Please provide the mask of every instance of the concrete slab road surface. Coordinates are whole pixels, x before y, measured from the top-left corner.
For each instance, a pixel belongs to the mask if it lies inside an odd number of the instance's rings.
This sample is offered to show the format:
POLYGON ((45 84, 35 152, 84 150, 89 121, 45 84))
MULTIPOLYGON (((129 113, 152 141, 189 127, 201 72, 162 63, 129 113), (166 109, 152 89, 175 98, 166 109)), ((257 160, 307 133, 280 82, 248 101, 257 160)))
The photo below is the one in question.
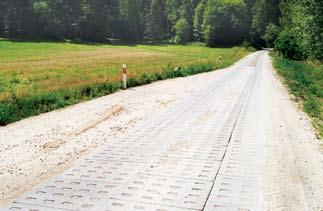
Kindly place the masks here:
MULTIPOLYGON (((305 185, 283 177, 275 162, 282 157, 298 155, 280 153, 281 147, 287 146, 284 137, 287 130, 279 118, 285 114, 279 112, 279 105, 273 101, 276 96, 270 96, 275 81, 267 52, 261 51, 250 55, 219 76, 206 81, 203 88, 180 103, 153 117, 137 126, 116 141, 110 143, 75 163, 73 167, 37 187, 16 200, 3 210, 34 210, 57 210, 85 210, 112 211, 145 210, 149 211, 214 210, 242 211, 261 210, 322 210, 319 194, 323 191, 320 181, 313 189, 307 189, 311 184, 307 181, 305 185), (274 133, 280 133, 278 139, 270 136, 274 133), (292 191, 292 197, 287 196, 292 191)), ((288 165, 293 158, 285 162, 286 174, 294 174, 288 165)), ((311 179, 322 176, 319 171, 311 179)), ((295 172, 302 171, 301 166, 296 168, 295 172)))

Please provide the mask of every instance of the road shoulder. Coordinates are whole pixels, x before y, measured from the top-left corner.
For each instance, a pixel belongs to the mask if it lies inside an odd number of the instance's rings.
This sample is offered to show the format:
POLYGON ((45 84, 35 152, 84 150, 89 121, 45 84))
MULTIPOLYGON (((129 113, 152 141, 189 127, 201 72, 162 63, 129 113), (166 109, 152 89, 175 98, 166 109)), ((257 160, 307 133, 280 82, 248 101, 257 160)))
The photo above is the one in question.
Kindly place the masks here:
POLYGON ((267 138, 266 153, 266 161, 263 169, 264 179, 263 181, 266 210, 319 210, 323 209, 323 182, 322 178, 323 162, 323 158, 322 154, 319 150, 320 142, 316 137, 308 116, 298 108, 297 104, 293 101, 291 96, 280 80, 272 66, 270 58, 268 56, 265 63, 266 69, 265 73, 267 78, 266 83, 267 96, 266 97, 267 113, 266 140, 267 138))

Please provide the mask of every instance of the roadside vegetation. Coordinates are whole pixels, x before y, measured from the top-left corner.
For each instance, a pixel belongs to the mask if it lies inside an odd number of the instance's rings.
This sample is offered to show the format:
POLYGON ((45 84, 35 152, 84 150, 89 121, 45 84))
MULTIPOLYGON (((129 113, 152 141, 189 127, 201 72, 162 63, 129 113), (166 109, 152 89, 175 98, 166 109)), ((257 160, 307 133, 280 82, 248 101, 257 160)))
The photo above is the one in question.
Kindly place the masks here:
POLYGON ((60 108, 93 98, 112 93, 121 88, 121 66, 124 62, 128 67, 128 85, 132 87, 168 78, 180 77, 208 71, 229 66, 249 52, 243 48, 220 48, 214 49, 195 44, 182 46, 178 45, 87 45, 67 43, 56 43, 14 42, 0 39, 0 125, 4 125, 30 116, 60 108))
POLYGON ((313 126, 317 129, 319 138, 323 138, 323 63, 316 61, 295 61, 287 59, 281 56, 276 53, 272 53, 274 60, 274 65, 278 73, 283 77, 286 84, 289 88, 290 92, 295 96, 296 100, 303 106, 303 110, 313 119, 313 126))
POLYGON ((279 5, 280 13, 279 25, 270 25, 268 26, 264 37, 268 45, 274 48, 276 52, 272 54, 277 71, 284 79, 287 86, 296 99, 302 106, 304 111, 312 118, 314 127, 317 129, 318 137, 323 138, 323 64, 322 66, 323 55, 322 34, 320 24, 322 13, 320 9, 323 5, 322 1, 315 0, 311 1, 281 1, 279 5))

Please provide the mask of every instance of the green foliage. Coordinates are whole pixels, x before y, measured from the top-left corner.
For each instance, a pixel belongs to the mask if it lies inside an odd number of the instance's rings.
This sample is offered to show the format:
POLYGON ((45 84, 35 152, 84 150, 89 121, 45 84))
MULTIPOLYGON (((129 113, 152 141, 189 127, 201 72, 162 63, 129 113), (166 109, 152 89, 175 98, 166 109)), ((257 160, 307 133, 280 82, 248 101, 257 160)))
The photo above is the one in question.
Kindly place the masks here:
POLYGON ((289 31, 297 38, 298 42, 302 49, 303 53, 307 57, 311 59, 323 59, 323 48, 322 19, 322 15, 323 1, 317 0, 310 1, 306 0, 304 1, 282 1, 280 5, 280 10, 282 11, 283 15, 281 20, 283 29, 289 31))
POLYGON ((9 38, 17 38, 48 39, 105 42, 140 42, 144 41, 166 43, 172 41, 183 42, 192 41, 205 42, 209 46, 240 45, 245 39, 257 48, 272 47, 279 31, 288 31, 295 35, 303 55, 311 59, 322 59, 323 51, 322 16, 323 0, 306 0, 302 1, 290 0, 67 0, 0 0, 0 35, 9 38), (184 41, 182 39, 184 28, 186 29, 184 41), (184 25, 183 19, 187 21, 184 25))
POLYGON ((251 43, 245 40, 240 46, 241 47, 246 49, 251 52, 256 51, 256 50, 252 45, 251 43))
POLYGON ((321 106, 319 100, 311 95, 306 99, 306 101, 304 103, 304 108, 305 112, 306 112, 312 117, 319 117, 321 112, 322 112, 321 110, 321 106))
MULTIPOLYGON (((64 39, 65 36, 71 38, 75 38, 77 34, 78 25, 81 14, 81 6, 79 0, 71 0, 67 1, 61 0, 57 0, 55 1, 47 1, 47 20, 49 23, 50 28, 46 25, 43 26, 47 34, 47 36, 51 36, 58 39, 64 39)), ((45 8, 46 1, 39 2, 37 3, 42 3, 43 7, 42 9, 46 9, 45 8)))
POLYGON ((120 23, 116 17, 120 17, 120 11, 118 10, 119 4, 119 0, 85 0, 81 2, 82 14, 80 18, 79 27, 78 31, 81 38, 87 40, 104 42, 108 36, 112 35, 120 30, 120 23), (115 27, 115 31, 111 29, 118 23, 118 27, 115 27))
POLYGON ((151 6, 150 6, 147 19, 146 26, 146 38, 148 38, 148 40, 155 40, 159 41, 164 39, 166 37, 167 33, 167 23, 165 11, 165 2, 162 0, 152 0, 151 6))
POLYGON ((267 27, 271 24, 273 24, 277 26, 279 25, 279 20, 281 16, 281 12, 278 7, 279 4, 281 0, 255 0, 254 4, 252 8, 252 18, 250 34, 252 35, 251 40, 255 47, 259 47, 258 48, 267 46, 266 45, 266 40, 264 39, 265 33, 266 35, 267 27))
POLYGON ((166 4, 166 11, 168 26, 168 30, 169 36, 170 38, 174 38, 176 31, 175 27, 177 22, 181 19, 183 18, 187 20, 190 25, 191 30, 189 36, 190 37, 192 37, 193 33, 193 26, 194 8, 193 1, 191 0, 165 0, 166 4))
POLYGON ((323 51, 323 35, 321 31, 322 21, 322 15, 323 1, 317 0, 306 0, 302 1, 290 0, 255 0, 253 6, 251 30, 251 40, 254 46, 259 48, 267 46, 272 47, 280 28, 284 32, 280 37, 280 42, 284 40, 287 36, 287 33, 290 33, 293 40, 288 43, 286 39, 280 46, 284 50, 283 54, 286 55, 288 54, 289 58, 298 59, 308 58, 313 59, 322 59, 323 51))
POLYGON ((119 0, 120 15, 121 23, 121 27, 120 38, 129 41, 135 41, 142 40, 144 35, 144 16, 142 8, 142 1, 140 0, 119 0))
POLYGON ((183 18, 179 20, 178 20, 175 26, 175 28, 176 34, 174 39, 176 44, 187 44, 190 40, 190 33, 191 29, 189 24, 187 20, 183 18))
POLYGON ((207 25, 206 27, 205 25, 204 33, 205 41, 207 46, 212 47, 216 45, 216 38, 215 40, 216 34, 216 30, 213 26, 209 25, 207 25))
POLYGON ((196 8, 195 11, 193 23, 194 31, 194 37, 197 41, 201 41, 204 40, 202 25, 203 25, 203 21, 205 8, 205 2, 203 1, 201 1, 196 8))
POLYGON ((17 121, 24 118, 46 112, 64 107, 64 106, 73 104, 96 97, 97 97, 112 93, 119 89, 122 85, 114 83, 105 84, 97 84, 89 86, 80 87, 79 89, 74 89, 58 90, 54 92, 50 92, 21 97, 14 97, 10 100, 6 101, 0 101, 0 125, 5 125, 11 122, 17 121))
POLYGON ((17 112, 17 108, 15 108, 14 104, 12 104, 8 102, 0 102, 0 126, 3 126, 11 122, 15 121, 15 119, 13 117, 16 110, 17 112))
POLYGON ((208 0, 206 6, 203 26, 204 30, 205 39, 208 46, 223 45, 231 45, 241 43, 246 37, 247 32, 245 30, 246 27, 245 22, 247 15, 246 3, 242 0, 208 0))
POLYGON ((313 119, 314 124, 318 131, 321 137, 323 137, 323 73, 323 65, 319 62, 305 62, 289 60, 280 56, 276 54, 273 54, 274 60, 274 65, 278 71, 279 74, 283 77, 291 92, 296 98, 303 106, 305 112, 309 114, 313 119))
POLYGON ((305 58, 304 51, 304 49, 300 46, 298 41, 294 34, 288 31, 282 31, 275 42, 275 48, 280 52, 287 58, 293 59, 296 60, 301 60, 305 58))
POLYGON ((265 34, 263 37, 264 40, 266 41, 267 47, 272 47, 270 48, 274 47, 274 43, 279 35, 280 31, 279 27, 278 27, 275 25, 271 23, 267 26, 265 34))
MULTIPOLYGON (((5 24, 4 17, 5 19, 5 14, 4 12, 0 12, 0 37, 3 37, 4 36, 5 28, 5 24)), ((3 9, 6 7, 6 2, 4 1, 0 1, 0 9, 4 10, 3 9)))

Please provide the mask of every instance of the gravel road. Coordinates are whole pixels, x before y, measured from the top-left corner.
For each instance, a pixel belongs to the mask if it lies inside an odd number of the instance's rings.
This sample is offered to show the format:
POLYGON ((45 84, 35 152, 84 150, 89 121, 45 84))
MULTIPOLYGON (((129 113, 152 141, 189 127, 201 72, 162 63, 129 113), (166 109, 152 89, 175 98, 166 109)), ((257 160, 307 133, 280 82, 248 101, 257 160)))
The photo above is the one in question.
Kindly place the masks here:
POLYGON ((276 75, 267 52, 261 51, 249 55, 230 68, 189 77, 163 81, 131 89, 64 109, 24 120, 0 129, 0 197, 3 210, 148 210, 317 210, 323 210, 323 169, 322 142, 316 139, 307 116, 299 110, 276 75))

